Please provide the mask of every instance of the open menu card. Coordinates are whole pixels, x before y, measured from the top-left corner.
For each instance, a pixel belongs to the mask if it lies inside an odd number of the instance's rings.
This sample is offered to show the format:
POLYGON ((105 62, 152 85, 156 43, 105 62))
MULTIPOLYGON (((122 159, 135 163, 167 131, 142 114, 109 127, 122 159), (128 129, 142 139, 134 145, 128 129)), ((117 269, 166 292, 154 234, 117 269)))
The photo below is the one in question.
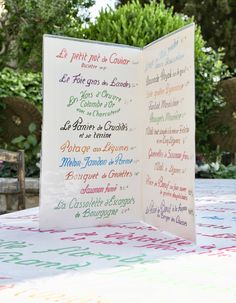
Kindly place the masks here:
POLYGON ((195 103, 194 56, 194 25, 190 24, 152 43, 144 48, 139 48, 122 45, 47 35, 44 36, 43 87, 43 125, 40 193, 40 228, 74 228, 108 224, 128 223, 141 221, 184 238, 195 241, 194 194, 195 156, 195 103))

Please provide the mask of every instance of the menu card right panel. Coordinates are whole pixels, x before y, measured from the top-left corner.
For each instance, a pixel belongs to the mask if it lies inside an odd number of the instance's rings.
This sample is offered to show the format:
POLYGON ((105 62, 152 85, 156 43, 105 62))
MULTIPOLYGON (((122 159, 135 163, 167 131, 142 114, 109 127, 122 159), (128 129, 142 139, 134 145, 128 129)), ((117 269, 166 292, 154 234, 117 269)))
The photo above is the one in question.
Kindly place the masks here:
POLYGON ((194 198, 195 152, 195 94, 194 71, 194 25, 190 25, 153 43, 149 46, 145 48, 143 53, 144 57, 145 125, 144 159, 143 166, 143 202, 144 222, 159 228, 190 240, 195 241, 194 198))

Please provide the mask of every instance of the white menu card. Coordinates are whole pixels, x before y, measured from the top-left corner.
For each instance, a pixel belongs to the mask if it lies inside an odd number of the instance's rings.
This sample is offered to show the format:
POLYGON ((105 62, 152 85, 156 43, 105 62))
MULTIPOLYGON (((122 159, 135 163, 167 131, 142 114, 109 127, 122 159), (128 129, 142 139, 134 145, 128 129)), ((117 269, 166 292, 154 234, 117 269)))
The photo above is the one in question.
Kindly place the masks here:
POLYGON ((74 228, 92 226, 110 223, 115 224, 142 221, 163 230, 190 240, 195 241, 194 194, 195 154, 195 101, 194 56, 194 25, 190 24, 154 42, 142 49, 128 46, 49 35, 44 35, 43 82, 43 120, 40 192, 40 228, 74 228))

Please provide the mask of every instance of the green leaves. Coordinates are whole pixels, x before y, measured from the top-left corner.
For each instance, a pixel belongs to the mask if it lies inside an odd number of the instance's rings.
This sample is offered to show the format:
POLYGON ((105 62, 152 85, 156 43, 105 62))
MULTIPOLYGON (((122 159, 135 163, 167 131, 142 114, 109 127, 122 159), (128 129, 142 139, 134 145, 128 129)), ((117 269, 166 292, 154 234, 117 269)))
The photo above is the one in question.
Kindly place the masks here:
POLYGON ((12 144, 17 144, 22 143, 25 139, 25 137, 21 135, 22 136, 17 137, 12 140, 12 144))
MULTIPOLYGON (((38 176, 39 172, 39 168, 35 164, 39 161, 38 159, 38 155, 40 152, 41 146, 40 141, 39 143, 35 134, 36 129, 36 125, 33 123, 31 123, 28 128, 29 130, 29 134, 28 136, 24 136, 22 135, 17 137, 12 140, 11 144, 6 147, 10 150, 17 150, 21 149, 25 151, 25 158, 26 166, 25 164, 26 174, 28 176, 38 176)), ((8 174, 12 172, 7 167, 8 174)), ((6 175, 4 176, 10 176, 8 175, 3 172, 2 173, 6 175)))
POLYGON ((4 68, 0 73, 0 84, 1 82, 0 91, 0 97, 18 96, 22 97, 26 99, 33 104, 40 110, 42 109, 42 96, 41 92, 42 88, 42 74, 40 73, 26 72, 22 72, 14 70, 10 68, 4 68))
POLYGON ((36 125, 33 123, 32 122, 29 126, 29 130, 30 134, 26 137, 22 135, 19 136, 13 139, 11 143, 16 147, 19 149, 29 150, 32 148, 30 147, 35 147, 38 143, 38 141, 36 136, 34 133, 36 130, 36 125))
POLYGON ((29 136, 28 134, 27 140, 30 145, 35 146, 37 145, 37 139, 35 135, 30 134, 29 136))
POLYGON ((32 132, 36 131, 36 124, 35 123, 31 123, 29 126, 29 129, 30 133, 34 133, 32 132))
POLYGON ((225 179, 236 179, 236 165, 233 165, 231 164, 227 166, 226 166, 220 163, 219 168, 216 172, 214 169, 213 170, 210 164, 209 169, 207 172, 201 171, 198 173, 198 177, 202 178, 225 179))

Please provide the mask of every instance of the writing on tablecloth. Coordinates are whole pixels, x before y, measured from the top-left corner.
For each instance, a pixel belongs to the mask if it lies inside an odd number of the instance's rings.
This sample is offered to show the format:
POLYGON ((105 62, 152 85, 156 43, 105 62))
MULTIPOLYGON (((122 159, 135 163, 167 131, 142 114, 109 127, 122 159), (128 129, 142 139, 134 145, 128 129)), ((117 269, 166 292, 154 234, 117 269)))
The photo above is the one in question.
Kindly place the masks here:
MULTIPOLYGON (((101 245, 105 246, 124 246, 142 249, 152 249, 177 253, 194 253, 198 255, 202 255, 222 257, 228 257, 235 256, 236 250, 235 245, 231 245, 236 238, 236 234, 232 233, 214 234, 209 234, 199 233, 204 237, 222 239, 231 241, 228 245, 224 242, 216 244, 211 242, 193 249, 191 242, 177 237, 173 238, 169 238, 165 236, 158 237, 151 234, 146 234, 131 232, 116 231, 99 233, 99 225, 96 229, 84 232, 75 232, 71 235, 57 235, 61 241, 66 242, 81 243, 78 245, 73 245, 62 247, 56 247, 50 246, 42 248, 38 248, 36 243, 32 243, 24 241, 14 240, 8 240, 0 239, 0 262, 9 263, 17 265, 38 267, 46 269, 65 270, 80 270, 84 268, 90 267, 99 262, 111 262, 112 267, 118 267, 129 264, 140 264, 157 263, 167 259, 175 259, 175 256, 170 255, 152 259, 147 253, 143 252, 131 254, 127 257, 121 255, 113 252, 109 253, 106 249, 103 253, 101 249, 101 245), (67 262, 57 260, 57 256, 62 256, 67 257, 67 262), (45 260, 45 257, 49 257, 50 261, 45 260), (99 250, 96 250, 97 246, 99 246, 99 250), (53 256, 53 261, 50 260, 53 256)), ((119 226, 115 228, 128 229, 133 227, 124 225, 119 226)), ((102 229, 116 226, 104 225, 102 229)))
MULTIPOLYGON (((38 267, 47 269, 64 270, 80 270, 83 268, 89 267, 99 260, 103 261, 113 262, 113 266, 119 266, 127 264, 133 264, 137 263, 144 264, 150 262, 147 254, 136 254, 126 257, 116 254, 112 254, 93 251, 92 248, 77 246, 58 248, 44 248, 43 250, 35 249, 31 250, 30 260, 29 258, 25 253, 18 250, 27 247, 28 253, 31 243, 27 244, 26 242, 22 243, 18 241, 6 241, 2 240, 0 243, 0 262, 11 263, 11 264, 38 267), (70 261, 75 263, 70 264, 56 260, 52 261, 45 261, 45 256, 52 257, 52 256, 63 255, 61 256, 71 257, 70 261), (43 259, 31 257, 34 256, 43 256, 43 259), (11 251, 16 249, 19 251, 11 251), (5 250, 11 250, 10 252, 5 250)), ((90 232, 86 233, 79 233, 75 235, 80 240, 91 236, 96 237, 99 235, 95 232, 90 232)), ((110 245, 112 241, 94 240, 89 241, 94 245, 102 244, 101 243, 110 245)), ((70 240, 74 237, 64 237, 60 240, 70 240)), ((113 236, 108 234, 104 237, 106 239, 113 236)))

